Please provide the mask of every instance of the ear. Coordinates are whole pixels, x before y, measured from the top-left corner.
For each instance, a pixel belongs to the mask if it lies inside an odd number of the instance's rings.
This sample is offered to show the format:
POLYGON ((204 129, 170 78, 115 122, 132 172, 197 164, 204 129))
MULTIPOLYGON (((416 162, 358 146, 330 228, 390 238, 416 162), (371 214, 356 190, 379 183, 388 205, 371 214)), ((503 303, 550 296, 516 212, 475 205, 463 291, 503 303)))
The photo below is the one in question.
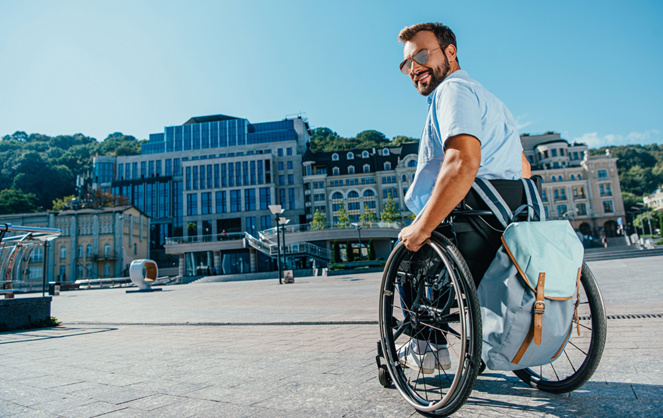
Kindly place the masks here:
POLYGON ((447 45, 444 49, 444 52, 449 62, 454 61, 456 60, 457 56, 457 52, 456 48, 453 44, 449 44, 451 45, 447 45))

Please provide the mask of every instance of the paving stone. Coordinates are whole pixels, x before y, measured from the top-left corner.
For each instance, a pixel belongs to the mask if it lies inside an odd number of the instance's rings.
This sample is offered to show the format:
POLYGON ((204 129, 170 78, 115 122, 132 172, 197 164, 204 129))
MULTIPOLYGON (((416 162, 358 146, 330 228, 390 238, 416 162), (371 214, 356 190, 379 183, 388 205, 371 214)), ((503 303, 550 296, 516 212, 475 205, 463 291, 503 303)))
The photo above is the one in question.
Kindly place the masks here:
MULTIPOLYGON (((384 388, 378 383, 375 359, 379 330, 376 324, 292 325, 263 325, 272 321, 376 321, 380 274, 364 274, 358 282, 343 276, 321 280, 301 280, 297 286, 283 287, 266 281, 196 284, 170 287, 167 292, 157 292, 146 298, 129 297, 121 290, 63 292, 53 303, 54 315, 66 319, 63 327, 25 332, 0 333, 0 415, 37 416, 161 416, 302 417, 306 416, 391 417, 419 416, 395 388, 384 388), (169 326, 164 324, 190 322, 254 322, 262 325, 206 326, 169 326), (139 322, 155 322, 163 325, 126 325, 139 322)), ((528 387, 510 372, 487 371, 479 377, 470 398, 454 416, 510 416, 521 417, 556 416, 662 416, 663 366, 657 347, 663 346, 663 319, 608 320, 608 338, 602 362, 591 381, 573 394, 553 395, 528 387)), ((603 262, 593 263, 610 312, 625 313, 660 309, 663 304, 663 291, 642 301, 623 302, 635 298, 623 284, 624 271, 634 278, 647 267, 663 270, 663 256, 649 259, 627 260, 607 269, 603 262)))

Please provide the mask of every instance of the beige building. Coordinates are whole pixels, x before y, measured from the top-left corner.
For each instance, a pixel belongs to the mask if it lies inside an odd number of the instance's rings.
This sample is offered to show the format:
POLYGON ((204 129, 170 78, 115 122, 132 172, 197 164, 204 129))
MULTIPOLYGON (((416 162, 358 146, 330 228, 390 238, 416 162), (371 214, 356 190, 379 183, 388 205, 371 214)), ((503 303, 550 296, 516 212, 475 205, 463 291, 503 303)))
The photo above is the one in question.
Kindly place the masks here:
POLYGON ((644 197, 643 201, 646 206, 656 211, 663 211, 663 187, 659 187, 654 193, 644 197))
POLYGON ((40 288, 43 281, 43 269, 46 264, 46 281, 71 282, 76 280, 109 277, 126 277, 130 263, 135 259, 149 258, 149 219, 132 205, 112 208, 68 210, 56 212, 28 213, 0 216, 0 223, 6 223, 16 226, 31 226, 61 229, 61 235, 49 243, 46 252, 41 246, 35 246, 30 253, 25 255, 26 268, 22 269, 22 281, 26 282, 28 288, 40 288))
POLYGON ((590 156, 587 145, 577 143, 571 144, 556 133, 549 132, 543 135, 520 135, 525 154, 532 166, 533 174, 541 175, 544 183, 542 197, 548 219, 568 219, 576 229, 584 235, 599 237, 604 234, 610 237, 621 235, 621 226, 625 220, 625 214, 616 163, 617 158, 611 156, 609 151, 604 155, 590 156))

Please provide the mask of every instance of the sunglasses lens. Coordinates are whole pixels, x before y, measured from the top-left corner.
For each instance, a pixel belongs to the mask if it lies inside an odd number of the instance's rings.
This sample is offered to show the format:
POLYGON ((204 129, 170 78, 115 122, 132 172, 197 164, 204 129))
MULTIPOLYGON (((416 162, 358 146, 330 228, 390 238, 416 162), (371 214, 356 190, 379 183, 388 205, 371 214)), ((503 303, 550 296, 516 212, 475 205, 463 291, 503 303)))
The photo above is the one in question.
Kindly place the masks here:
POLYGON ((414 62, 415 61, 421 65, 425 65, 429 60, 430 55, 428 50, 422 50, 413 55, 414 62))
POLYGON ((411 60, 409 59, 405 59, 400 65, 400 70, 404 75, 408 75, 410 71, 412 64, 411 60))

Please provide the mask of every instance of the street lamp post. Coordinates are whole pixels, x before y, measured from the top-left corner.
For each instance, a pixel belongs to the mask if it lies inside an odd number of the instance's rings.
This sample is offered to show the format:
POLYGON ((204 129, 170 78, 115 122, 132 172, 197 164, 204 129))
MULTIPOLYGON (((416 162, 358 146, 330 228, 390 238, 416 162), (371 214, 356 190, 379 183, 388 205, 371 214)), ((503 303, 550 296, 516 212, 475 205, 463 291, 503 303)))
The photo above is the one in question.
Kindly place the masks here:
POLYGON ((285 239, 285 227, 290 221, 290 219, 282 218, 281 218, 279 222, 281 225, 281 237, 283 245, 283 252, 282 250, 284 260, 283 261, 284 270, 288 268, 287 261, 287 249, 285 239))
POLYGON ((361 224, 359 223, 352 223, 351 225, 355 227, 356 228, 358 233, 359 253, 359 261, 363 261, 362 252, 361 237, 360 233, 361 229, 361 224))
POLYGON ((270 210, 275 216, 276 223, 277 239, 277 260, 278 272, 279 284, 282 284, 282 271, 280 251, 279 228, 280 219, 279 214, 283 213, 284 209, 282 209, 281 205, 269 205, 270 210))

